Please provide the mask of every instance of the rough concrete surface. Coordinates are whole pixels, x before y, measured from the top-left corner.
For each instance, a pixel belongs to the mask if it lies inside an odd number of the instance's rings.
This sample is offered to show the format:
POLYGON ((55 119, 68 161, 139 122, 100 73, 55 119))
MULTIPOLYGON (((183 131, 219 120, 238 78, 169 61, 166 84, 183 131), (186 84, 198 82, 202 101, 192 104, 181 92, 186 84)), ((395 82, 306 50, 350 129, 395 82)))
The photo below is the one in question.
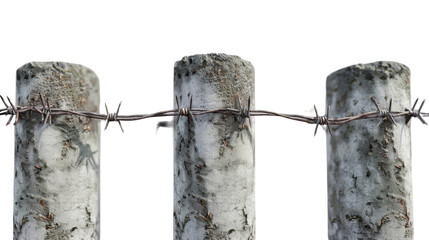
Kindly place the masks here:
MULTIPOLYGON (((237 116, 229 116, 218 114, 195 116, 196 124, 184 116, 179 117, 178 124, 174 126, 174 239, 192 240, 211 239, 255 239, 254 168, 255 164, 254 153, 254 120, 250 128, 246 119, 246 127, 240 127, 241 119, 237 116)), ((228 107, 235 109, 237 98, 241 99, 243 105, 247 104, 247 98, 251 97, 252 106, 254 102, 254 70, 252 65, 238 57, 221 54, 210 54, 185 57, 180 61, 176 62, 174 70, 174 94, 178 96, 181 107, 189 108, 191 96, 193 97, 193 108, 215 109, 228 107)))
MULTIPOLYGON (((413 211, 412 198, 410 124, 405 125, 405 117, 397 117, 397 127, 386 119, 378 127, 376 119, 354 121, 344 125, 336 127, 332 126, 332 138, 327 133, 328 185, 329 239, 387 239, 392 240, 413 238, 413 211)), ((374 97, 380 106, 387 109, 391 98, 393 98, 392 111, 401 111, 411 107, 410 98, 410 70, 404 65, 393 62, 374 62, 376 63, 354 65, 334 72, 327 79, 327 97, 326 104, 331 106, 331 116, 335 118, 360 114, 365 112, 376 111, 376 107, 369 98, 374 97)))
MULTIPOLYGON (((99 125, 97 121, 75 116, 54 116, 52 125, 41 123, 40 113, 33 113, 31 119, 28 114, 21 117, 15 128, 15 172, 14 195, 14 239, 99 239, 99 125)), ((84 66, 59 62, 33 62, 25 65, 17 70, 17 85, 16 104, 21 105, 29 105, 42 106, 39 97, 39 93, 50 100, 51 107, 98 112, 99 102, 99 87, 98 79, 94 72, 84 66)))

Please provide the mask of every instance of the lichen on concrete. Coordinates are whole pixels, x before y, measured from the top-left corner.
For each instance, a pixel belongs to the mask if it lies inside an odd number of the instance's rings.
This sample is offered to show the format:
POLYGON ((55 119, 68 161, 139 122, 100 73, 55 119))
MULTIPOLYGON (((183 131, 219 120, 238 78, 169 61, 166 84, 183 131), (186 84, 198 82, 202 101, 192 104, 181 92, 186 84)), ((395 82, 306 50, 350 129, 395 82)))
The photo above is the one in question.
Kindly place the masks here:
MULTIPOLYGON (((377 126, 378 119, 354 121, 338 127, 332 126, 332 137, 327 134, 328 172, 328 191, 329 239, 413 239, 413 223, 411 174, 411 159, 410 126, 405 124, 405 118, 394 118, 399 126, 395 126, 385 118, 379 126, 377 126)), ((406 66, 393 62, 374 62, 376 63, 354 65, 332 73, 327 80, 327 99, 326 104, 331 106, 331 116, 336 118, 364 113, 377 110, 370 98, 374 97, 381 107, 388 108, 389 100, 393 99, 392 111, 402 111, 410 106, 410 71, 406 66)))
MULTIPOLYGON (((97 121, 73 116, 53 116, 51 125, 42 123, 41 114, 33 113, 31 117, 27 115, 21 115, 18 123, 15 128, 15 148, 14 223, 14 239, 99 239, 99 125, 97 121)), ((99 100, 98 78, 93 71, 81 65, 58 62, 33 62, 25 65, 17 70, 17 85, 16 104, 21 105, 42 106, 39 97, 41 93, 45 101, 49 97, 50 107, 98 112, 99 100)))
MULTIPOLYGON (((178 124, 174 126, 174 144, 175 148, 174 159, 174 239, 254 239, 254 222, 255 218, 254 197, 254 124, 250 129, 247 121, 247 127, 240 126, 241 119, 237 116, 227 116, 219 114, 212 114, 201 116, 197 116, 195 125, 185 117, 180 117, 178 124)), ((193 100, 193 108, 200 108, 211 109, 228 107, 235 108, 238 97, 244 104, 250 96, 253 106, 254 102, 254 70, 251 64, 236 56, 221 54, 210 54, 185 57, 180 61, 176 62, 174 74, 174 93, 178 96, 181 107, 189 107, 191 96, 193 100)))

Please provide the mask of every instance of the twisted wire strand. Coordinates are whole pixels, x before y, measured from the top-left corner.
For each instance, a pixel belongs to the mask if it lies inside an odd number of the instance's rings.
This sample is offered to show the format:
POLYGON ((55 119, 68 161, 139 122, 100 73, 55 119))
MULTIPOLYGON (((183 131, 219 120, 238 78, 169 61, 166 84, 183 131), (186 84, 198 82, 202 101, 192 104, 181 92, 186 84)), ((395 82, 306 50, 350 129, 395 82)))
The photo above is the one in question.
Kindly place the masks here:
POLYGON ((247 106, 241 106, 241 101, 238 109, 231 108, 203 109, 192 108, 192 100, 189 108, 180 106, 177 99, 177 109, 168 110, 147 114, 119 115, 120 103, 116 112, 109 112, 106 104, 106 114, 101 114, 93 112, 55 108, 50 105, 49 100, 44 101, 41 95, 40 100, 42 106, 15 106, 8 97, 9 104, 0 96, 5 108, 0 108, 0 115, 10 116, 7 126, 15 116, 15 125, 24 113, 37 113, 41 115, 43 123, 52 123, 52 116, 73 115, 93 119, 106 121, 106 130, 110 122, 118 122, 123 132, 121 121, 134 121, 158 117, 178 117, 177 121, 181 116, 186 117, 195 123, 195 117, 208 114, 218 114, 233 115, 240 117, 244 120, 248 119, 251 127, 250 117, 271 116, 282 117, 290 120, 304 122, 310 124, 316 124, 316 132, 319 125, 328 127, 330 133, 330 125, 342 125, 353 121, 369 119, 379 119, 379 124, 386 119, 396 124, 394 118, 403 117, 405 116, 408 120, 412 118, 418 118, 422 123, 426 124, 422 117, 429 117, 429 113, 421 112, 424 102, 424 100, 419 109, 415 109, 418 98, 411 110, 407 109, 403 111, 391 111, 392 99, 388 109, 382 109, 372 97, 371 99, 378 110, 359 114, 360 115, 334 118, 329 115, 329 107, 326 115, 319 116, 315 107, 316 116, 309 116, 294 114, 279 113, 266 110, 252 110, 250 104, 250 99, 249 97, 247 106))

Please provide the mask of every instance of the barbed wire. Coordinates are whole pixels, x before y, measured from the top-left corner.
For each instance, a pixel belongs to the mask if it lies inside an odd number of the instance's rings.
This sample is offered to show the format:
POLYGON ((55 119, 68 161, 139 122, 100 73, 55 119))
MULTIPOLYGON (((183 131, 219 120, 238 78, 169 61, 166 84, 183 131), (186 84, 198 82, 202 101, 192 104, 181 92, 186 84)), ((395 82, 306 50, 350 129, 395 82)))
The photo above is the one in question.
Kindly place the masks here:
MULTIPOLYGON (((348 123, 352 121, 379 118, 378 127, 386 118, 395 125, 397 125, 395 118, 405 116, 405 122, 407 125, 411 118, 418 118, 423 124, 428 125, 423 117, 428 117, 429 113, 425 113, 421 112, 425 102, 424 99, 417 110, 416 108, 419 99, 417 98, 411 110, 407 108, 403 111, 392 111, 392 99, 390 99, 389 108, 382 108, 372 96, 371 100, 376 107, 376 111, 367 112, 354 116, 335 118, 330 117, 330 106, 328 106, 326 114, 322 116, 319 115, 316 106, 314 106, 316 117, 293 114, 286 114, 263 110, 251 110, 251 100, 249 96, 247 106, 243 106, 240 99, 238 97, 238 108, 198 109, 192 108, 192 96, 191 96, 189 108, 181 106, 177 97, 175 97, 177 108, 172 110, 161 111, 149 114, 119 115, 119 112, 122 102, 118 106, 116 112, 109 112, 107 105, 105 103, 106 114, 100 114, 92 112, 67 110, 58 108, 52 108, 48 97, 45 101, 41 94, 39 94, 40 102, 42 106, 15 106, 7 96, 8 104, 0 94, 0 97, 6 108, 0 109, 0 115, 11 115, 5 126, 10 124, 14 116, 15 118, 14 126, 16 125, 22 115, 28 112, 29 114, 36 113, 40 114, 42 118, 42 122, 52 124, 52 116, 71 115, 79 116, 91 119, 106 120, 105 131, 111 122, 117 122, 124 133, 121 121, 132 121, 141 120, 149 118, 174 116, 178 116, 176 124, 181 116, 186 117, 196 125, 195 116, 210 114, 216 114, 235 115, 241 118, 240 127, 245 128, 245 122, 249 120, 249 126, 252 126, 250 117, 261 116, 275 116, 316 125, 314 135, 317 135, 318 125, 327 126, 328 132, 332 135, 330 125, 340 125, 348 123)), ((158 126, 169 126, 164 121, 158 126)))

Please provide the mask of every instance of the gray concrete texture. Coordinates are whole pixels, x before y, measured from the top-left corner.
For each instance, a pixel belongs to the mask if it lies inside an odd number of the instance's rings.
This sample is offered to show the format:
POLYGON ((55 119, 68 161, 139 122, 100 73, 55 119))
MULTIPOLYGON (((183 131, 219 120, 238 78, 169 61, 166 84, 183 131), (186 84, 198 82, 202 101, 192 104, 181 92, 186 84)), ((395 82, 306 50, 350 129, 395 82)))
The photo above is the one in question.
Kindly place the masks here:
MULTIPOLYGON (((413 239, 413 214, 411 172, 411 157, 410 124, 405 125, 405 117, 397 117, 397 127, 385 118, 379 127, 376 119, 354 121, 341 126, 332 126, 332 137, 327 134, 328 185, 329 239, 413 239)), ((365 112, 376 111, 376 107, 369 98, 374 97, 380 106, 387 109, 391 98, 393 98, 392 111, 401 111, 411 107, 410 98, 410 70, 404 65, 393 62, 374 62, 376 63, 354 65, 337 71, 327 77, 327 95, 326 104, 331 106, 331 116, 335 118, 360 114, 365 112)))
MULTIPOLYGON (((99 239, 99 152, 100 131, 98 121, 75 116, 57 116, 52 118, 52 125, 41 123, 41 116, 37 113, 33 113, 31 118, 28 114, 21 117, 15 128, 15 171, 14 194, 14 239, 99 239)), ((49 98, 51 106, 57 108, 98 112, 99 106, 99 86, 98 79, 94 72, 84 66, 60 62, 33 62, 25 65, 17 70, 16 101, 17 105, 27 105, 42 106, 39 97, 39 92, 45 99, 49 98)))
MULTIPOLYGON (((244 128, 241 124, 241 118, 236 116, 217 114, 210 114, 201 116, 195 116, 196 124, 184 116, 179 117, 178 124, 174 124, 174 239, 187 239, 191 240, 212 239, 255 239, 254 167, 255 163, 254 119, 251 128, 247 119, 244 128)), ((193 108, 215 109, 220 108, 236 108, 239 97, 243 105, 247 104, 247 99, 251 96, 251 105, 254 105, 254 69, 250 62, 245 61, 238 57, 222 54, 209 54, 185 57, 180 61, 176 62, 174 70, 174 94, 178 96, 180 104, 184 108, 189 108, 191 96, 193 100, 193 108)))

